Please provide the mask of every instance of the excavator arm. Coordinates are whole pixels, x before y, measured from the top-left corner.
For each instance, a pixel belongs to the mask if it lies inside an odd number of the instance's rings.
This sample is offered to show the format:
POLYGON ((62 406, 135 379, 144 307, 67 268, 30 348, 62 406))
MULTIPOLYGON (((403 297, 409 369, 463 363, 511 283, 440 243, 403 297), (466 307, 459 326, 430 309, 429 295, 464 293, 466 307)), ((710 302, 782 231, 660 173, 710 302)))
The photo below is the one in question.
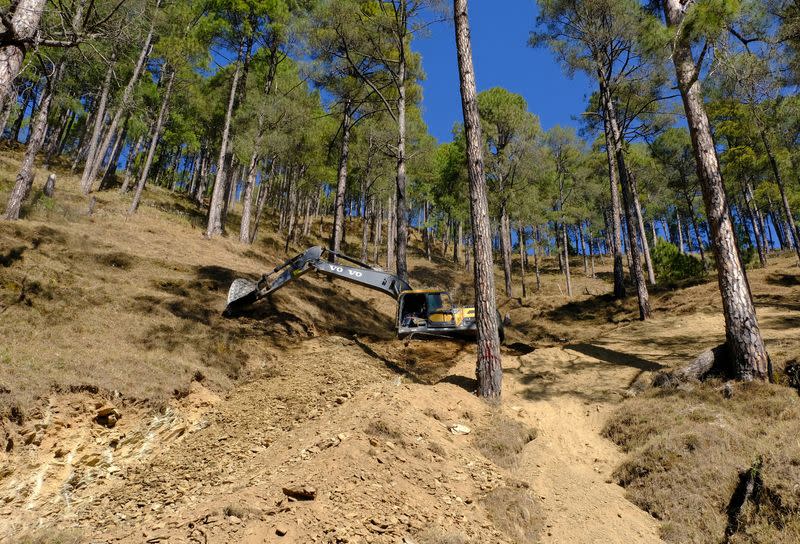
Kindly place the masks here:
POLYGON ((230 288, 225 315, 234 315, 243 308, 273 293, 291 281, 312 270, 384 293, 396 300, 402 292, 411 289, 408 283, 398 277, 350 257, 318 246, 315 246, 275 267, 270 273, 264 275, 256 282, 244 279, 235 279, 230 288), (341 261, 346 261, 355 266, 332 262, 323 257, 336 257, 341 261))

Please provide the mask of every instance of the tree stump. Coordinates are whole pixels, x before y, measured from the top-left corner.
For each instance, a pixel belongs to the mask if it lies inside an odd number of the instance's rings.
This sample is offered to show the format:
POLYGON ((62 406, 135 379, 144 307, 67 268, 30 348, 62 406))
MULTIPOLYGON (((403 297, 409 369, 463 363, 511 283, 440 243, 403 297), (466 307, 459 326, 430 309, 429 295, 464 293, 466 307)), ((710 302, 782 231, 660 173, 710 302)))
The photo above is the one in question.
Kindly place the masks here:
POLYGON ((52 172, 48 177, 43 189, 44 195, 48 197, 53 197, 54 195, 55 189, 56 175, 52 172))

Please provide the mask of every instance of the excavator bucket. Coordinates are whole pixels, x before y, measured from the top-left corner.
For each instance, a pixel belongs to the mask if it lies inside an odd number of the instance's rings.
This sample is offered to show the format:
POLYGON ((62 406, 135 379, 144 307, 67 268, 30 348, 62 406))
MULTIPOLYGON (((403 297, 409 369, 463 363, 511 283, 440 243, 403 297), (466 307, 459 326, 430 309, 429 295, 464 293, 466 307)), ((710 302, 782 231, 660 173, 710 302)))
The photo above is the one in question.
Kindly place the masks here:
POLYGON ((233 281, 229 289, 226 308, 223 315, 228 316, 233 316, 238 314, 240 310, 250 305, 258 299, 259 289, 257 284, 249 280, 240 278, 233 281))

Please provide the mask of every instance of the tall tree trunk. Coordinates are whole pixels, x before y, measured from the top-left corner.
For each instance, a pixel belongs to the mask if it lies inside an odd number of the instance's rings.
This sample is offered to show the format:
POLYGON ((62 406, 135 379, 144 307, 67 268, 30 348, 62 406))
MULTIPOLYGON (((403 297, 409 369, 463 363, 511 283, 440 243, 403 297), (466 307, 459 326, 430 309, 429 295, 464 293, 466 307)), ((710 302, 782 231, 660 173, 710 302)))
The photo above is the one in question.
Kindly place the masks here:
POLYGON ((272 182, 275 174, 276 164, 277 160, 274 156, 270 162, 270 171, 266 179, 262 174, 262 179, 259 188, 259 193, 257 200, 255 216, 250 233, 249 243, 253 244, 256 238, 257 232, 266 203, 269 190, 268 192, 267 182, 272 182))
POLYGON ((232 80, 226 112, 215 179, 212 191, 206 234, 207 239, 224 234, 223 208, 226 197, 226 165, 231 127, 239 79, 241 75, 241 62, 237 61, 232 80))
POLYGON ((609 130, 605 130, 604 132, 609 170, 611 205, 611 238, 613 257, 614 297, 620 299, 625 297, 625 290, 623 260, 622 232, 621 219, 621 211, 619 191, 619 171, 616 159, 615 150, 615 146, 612 141, 612 136, 609 130))
POLYGON ((110 145, 110 141, 118 127, 123 115, 126 114, 132 100, 136 85, 145 67, 146 62, 151 50, 154 34, 154 21, 145 40, 133 72, 125 88, 119 105, 103 138, 95 156, 87 156, 87 163, 81 183, 82 192, 86 195, 90 192, 103 158, 110 145))
POLYGON ((0 139, 2 139, 13 108, 14 103, 13 98, 15 96, 14 92, 7 95, 6 100, 2 104, 2 108, 0 112, 0 139))
MULTIPOLYGON (((741 380, 767 379, 771 373, 771 364, 761 334, 745 270, 740 258, 710 125, 706 112, 696 66, 690 43, 679 37, 674 46, 672 57, 692 139, 699 177, 703 193, 717 265, 719 285, 723 303, 728 349, 732 356, 733 369, 736 376, 741 380)), ((686 13, 680 0, 664 0, 664 10, 668 26, 673 29, 681 28, 686 13)))
POLYGON ((11 33, 10 39, 4 42, 0 48, 0 103, 4 103, 13 92, 13 83, 21 70, 27 50, 39 29, 40 22, 47 0, 19 0, 12 3, 14 7, 11 22, 11 28, 6 28, 4 32, 11 33))
POLYGON ((760 265, 762 268, 766 268, 767 264, 767 259, 764 239, 760 230, 758 221, 754 212, 752 204, 750 200, 746 185, 743 182, 743 187, 742 189, 744 201, 744 208, 747 216, 752 228, 756 244, 760 265))
POLYGON ((374 214, 375 220, 373 240, 374 251, 373 256, 373 262, 376 263, 378 262, 381 249, 383 230, 383 208, 382 201, 378 198, 378 208, 377 213, 374 214))
POLYGON ((583 227, 583 222, 579 220, 578 225, 579 245, 583 260, 584 275, 589 276, 588 265, 587 250, 584 236, 583 227))
POLYGON ((541 291, 541 277, 539 261, 539 256, 541 249, 540 240, 541 236, 538 224, 535 228, 534 245, 533 244, 534 256, 534 263, 535 273, 536 279, 537 291, 541 291))
POLYGON ((22 204, 30 193, 34 177, 34 161, 43 143, 47 127, 47 120, 54 93, 55 85, 63 74, 64 64, 60 62, 54 69, 53 74, 48 77, 42 94, 42 98, 35 118, 33 122, 25 154, 6 208, 3 218, 7 220, 18 220, 22 204))
POLYGON ((127 193, 133 172, 133 168, 136 158, 140 151, 144 141, 144 136, 140 136, 131 150, 129 151, 126 163, 125 173, 122 185, 119 192, 123 194, 127 193))
POLYGON ((127 118, 115 139, 111 156, 105 167, 101 177, 101 187, 106 188, 110 187, 115 178, 117 168, 122 151, 125 146, 125 142, 127 138, 127 134, 129 122, 127 118))
POLYGON ((240 226, 240 235, 239 239, 241 243, 250 244, 250 227, 252 220, 252 197, 257 175, 258 154, 254 152, 251 157, 247 170, 246 181, 243 196, 243 202, 240 226))
POLYGON ((563 258, 564 264, 564 270, 566 285, 567 296, 572 298, 573 294, 571 280, 571 276, 569 258, 569 245, 566 222, 563 222, 561 230, 563 258))
POLYGON ((630 267, 631 273, 637 292, 640 319, 645 320, 649 318, 651 313, 649 301, 649 295, 642 268, 641 255, 637 241, 637 234, 640 230, 636 215, 635 204, 633 198, 633 188, 636 182, 627 166, 625 159, 621 132, 618 127, 615 106, 606 86, 601 83, 601 91, 603 95, 605 117, 604 122, 606 130, 610 130, 611 140, 615 153, 616 163, 618 168, 628 236, 628 248, 631 260, 630 267))
MULTIPOLYGON (((401 40, 398 48, 397 85, 398 92, 397 107, 398 140, 397 147, 396 205, 395 220, 396 227, 395 248, 396 271, 397 276, 406 281, 408 280, 407 253, 408 235, 408 217, 409 213, 406 192, 407 179, 406 166, 406 110, 407 104, 406 89, 407 65, 405 40, 401 40)), ((402 17, 406 15, 406 0, 400 0, 402 17)))
POLYGON ((460 245, 462 241, 463 237, 463 225, 461 221, 457 221, 456 232, 453 243, 453 261, 455 264, 459 264, 459 259, 460 245))
POLYGON ((695 233, 695 239, 704 269, 708 267, 698 224, 692 200, 688 193, 684 193, 688 208, 689 218, 695 233))
MULTIPOLYGON (((341 142, 337 178, 337 187, 334 202, 334 218, 330 244, 331 250, 335 253, 339 253, 342 242, 342 232, 344 229, 344 213, 347 184, 349 156, 349 143, 351 132, 352 118, 351 103, 348 99, 344 105, 343 114, 341 142)), ((331 256, 332 263, 335 260, 335 256, 331 256)))
POLYGON ((370 217, 372 213, 372 203, 371 198, 367 195, 366 190, 362 193, 364 202, 364 211, 362 219, 362 229, 361 252, 360 258, 362 262, 366 262, 368 258, 368 248, 370 232, 370 217))
POLYGON ((511 248, 510 221, 505 200, 501 203, 500 220, 500 242, 501 256, 503 267, 506 296, 513 297, 512 271, 511 262, 511 248))
POLYGON ((499 400, 501 395, 502 369, 498 328, 492 255, 492 245, 487 192, 484 173, 483 147, 484 143, 477 104, 477 95, 466 0, 454 0, 455 31, 463 114, 466 137, 472 226, 474 242, 474 266, 478 356, 476 370, 479 395, 485 399, 499 400))
POLYGON ((111 61, 109 63, 100 93, 100 97, 93 114, 94 118, 94 123, 92 131, 88 141, 86 155, 87 159, 81 179, 81 187, 83 188, 90 184, 88 178, 93 161, 97 154, 98 147, 103 125, 105 124, 107 104, 114 72, 115 64, 115 53, 112 53, 111 61))
POLYGON ((656 285, 655 273, 653 267, 648 240, 647 239, 638 192, 638 185, 632 171, 629 172, 630 187, 635 209, 639 235, 642 247, 643 256, 644 256, 648 274, 648 279, 651 285, 656 285))
POLYGON ((525 256, 527 252, 524 228, 520 223, 517 228, 520 256, 520 267, 522 295, 523 299, 527 296, 525 280, 525 256))
POLYGON ((141 170, 135 193, 128 212, 130 215, 137 211, 141 198, 142 192, 146 183, 155 153, 166 119, 169 102, 175 78, 175 71, 170 69, 170 74, 167 81, 155 126, 146 158, 141 170))
POLYGON ((761 129, 761 138, 767 154, 771 168, 780 192, 784 215, 785 215, 788 228, 786 229, 789 234, 787 238, 789 242, 794 247, 798 260, 800 264, 800 240, 798 240, 798 232, 787 195, 782 175, 776 158, 773 152, 771 144, 765 131, 761 129))

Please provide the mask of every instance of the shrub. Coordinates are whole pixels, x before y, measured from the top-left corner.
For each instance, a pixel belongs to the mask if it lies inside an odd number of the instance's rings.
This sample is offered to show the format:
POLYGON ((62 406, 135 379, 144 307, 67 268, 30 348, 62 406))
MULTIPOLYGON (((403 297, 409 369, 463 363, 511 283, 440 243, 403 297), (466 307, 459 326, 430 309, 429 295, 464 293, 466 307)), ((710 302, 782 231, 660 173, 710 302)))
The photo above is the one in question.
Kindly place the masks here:
POLYGON ((697 258, 691 255, 681 254, 677 246, 663 240, 659 240, 653 249, 652 253, 652 257, 657 277, 661 280, 668 281, 676 281, 690 279, 697 279, 701 278, 705 275, 705 271, 702 262, 697 258))

